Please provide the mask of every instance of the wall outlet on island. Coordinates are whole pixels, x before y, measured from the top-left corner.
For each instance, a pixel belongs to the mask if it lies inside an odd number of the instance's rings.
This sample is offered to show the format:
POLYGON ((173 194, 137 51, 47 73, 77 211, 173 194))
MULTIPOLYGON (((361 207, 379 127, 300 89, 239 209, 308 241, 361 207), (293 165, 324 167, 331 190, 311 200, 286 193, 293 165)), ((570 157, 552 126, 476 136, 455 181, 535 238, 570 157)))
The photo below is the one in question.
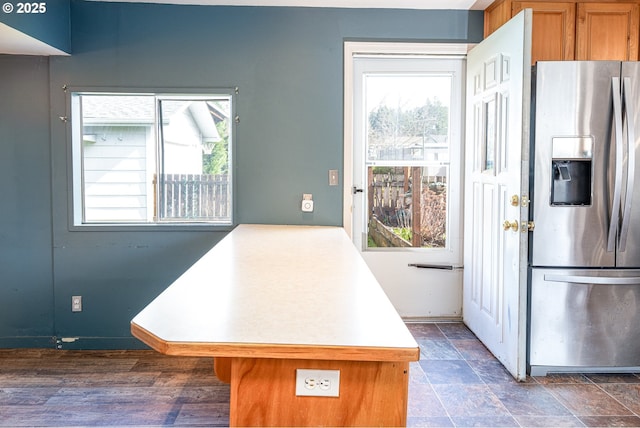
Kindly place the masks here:
POLYGON ((340 370, 323 370, 301 369, 296 369, 296 396, 316 396, 339 397, 340 370))

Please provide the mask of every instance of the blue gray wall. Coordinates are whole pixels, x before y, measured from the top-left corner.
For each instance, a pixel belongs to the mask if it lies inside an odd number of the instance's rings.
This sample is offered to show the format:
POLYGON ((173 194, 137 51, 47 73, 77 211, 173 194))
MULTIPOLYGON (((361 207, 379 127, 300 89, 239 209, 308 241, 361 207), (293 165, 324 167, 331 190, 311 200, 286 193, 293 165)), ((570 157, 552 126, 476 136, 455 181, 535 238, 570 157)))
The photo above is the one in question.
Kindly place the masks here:
POLYGON ((24 341, 30 345, 39 340, 42 346, 50 346, 49 342, 54 333, 52 238, 51 209, 51 158, 49 120, 49 63, 46 57, 0 56, 0 346, 5 338, 12 338, 12 342, 24 341))
POLYGON ((57 343, 64 348, 135 347, 139 343, 129 335, 129 320, 192 263, 225 235, 226 231, 160 230, 79 231, 69 229, 68 126, 57 118, 67 114, 65 87, 239 87, 237 111, 240 117, 235 157, 236 191, 236 223, 260 223, 342 225, 342 187, 328 187, 328 169, 343 169, 343 41, 350 40, 478 42, 482 36, 482 12, 189 6, 71 1, 72 56, 51 58, 0 56, 0 219, 0 346, 55 346, 55 338, 79 337, 75 343, 57 343), (299 211, 302 193, 313 193, 316 211, 311 214, 299 211), (71 313, 71 295, 83 295, 84 312, 71 313))

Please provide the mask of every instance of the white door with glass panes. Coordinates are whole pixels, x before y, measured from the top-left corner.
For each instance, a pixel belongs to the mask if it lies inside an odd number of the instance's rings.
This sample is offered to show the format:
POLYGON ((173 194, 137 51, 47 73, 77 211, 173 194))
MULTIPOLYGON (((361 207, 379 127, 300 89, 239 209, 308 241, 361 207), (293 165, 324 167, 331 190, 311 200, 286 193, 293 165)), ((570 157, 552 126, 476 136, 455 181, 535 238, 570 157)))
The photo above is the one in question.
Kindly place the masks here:
POLYGON ((465 239, 464 321, 485 345, 518 380, 526 378, 526 344, 528 212, 529 126, 531 76, 530 65, 531 37, 531 10, 527 8, 470 51, 467 58, 467 114, 465 166, 465 239))
MULTIPOLYGON (((464 62, 463 56, 437 57, 422 55, 403 55, 382 53, 391 43, 376 52, 355 44, 347 45, 345 61, 347 65, 345 89, 347 131, 345 135, 346 159, 345 170, 351 168, 352 177, 347 177, 345 227, 351 234, 353 241, 401 316, 408 318, 458 318, 462 316, 462 190, 461 171, 462 93, 464 62)), ((419 50, 419 45, 411 45, 407 49, 419 50)))

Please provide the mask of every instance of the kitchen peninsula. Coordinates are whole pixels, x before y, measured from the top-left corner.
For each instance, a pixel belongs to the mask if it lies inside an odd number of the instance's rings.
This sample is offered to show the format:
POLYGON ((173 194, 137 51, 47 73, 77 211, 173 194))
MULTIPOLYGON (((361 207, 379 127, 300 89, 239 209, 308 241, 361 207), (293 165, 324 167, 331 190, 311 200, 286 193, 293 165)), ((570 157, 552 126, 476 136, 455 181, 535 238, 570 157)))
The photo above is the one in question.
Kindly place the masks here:
POLYGON ((310 226, 240 225, 199 260, 132 320, 131 329, 134 336, 161 353, 172 355, 213 357, 216 376, 231 384, 230 421, 231 426, 401 426, 406 425, 409 363, 419 359, 419 347, 343 229, 338 227, 310 226), (319 385, 310 385, 299 369, 329 371, 340 376, 329 388, 338 396, 306 396, 299 393, 322 393, 319 385))

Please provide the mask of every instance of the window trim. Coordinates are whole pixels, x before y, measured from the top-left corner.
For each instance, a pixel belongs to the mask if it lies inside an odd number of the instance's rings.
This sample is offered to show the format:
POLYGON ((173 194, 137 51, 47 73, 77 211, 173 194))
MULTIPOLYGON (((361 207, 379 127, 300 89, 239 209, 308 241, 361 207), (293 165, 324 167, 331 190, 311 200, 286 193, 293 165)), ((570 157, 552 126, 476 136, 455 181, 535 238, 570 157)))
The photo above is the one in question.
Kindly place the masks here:
POLYGON ((67 143, 67 160, 68 212, 67 219, 69 231, 124 231, 128 232, 141 231, 215 231, 225 232, 232 230, 236 225, 236 185, 237 181, 235 163, 235 157, 237 142, 237 125, 239 121, 237 113, 237 97, 240 90, 236 87, 191 87, 187 88, 165 87, 154 88, 124 87, 68 86, 64 88, 66 101, 67 143), (162 99, 176 99, 181 97, 206 98, 213 96, 228 96, 231 100, 230 123, 231 138, 229 149, 229 170, 231 174, 230 188, 231 198, 231 209, 230 222, 224 224, 199 221, 171 222, 99 222, 83 223, 83 199, 82 188, 84 180, 82 176, 82 159, 81 146, 74 143, 81 132, 81 121, 74 120, 74 114, 77 110, 74 105, 78 100, 77 94, 149 95, 162 99))

